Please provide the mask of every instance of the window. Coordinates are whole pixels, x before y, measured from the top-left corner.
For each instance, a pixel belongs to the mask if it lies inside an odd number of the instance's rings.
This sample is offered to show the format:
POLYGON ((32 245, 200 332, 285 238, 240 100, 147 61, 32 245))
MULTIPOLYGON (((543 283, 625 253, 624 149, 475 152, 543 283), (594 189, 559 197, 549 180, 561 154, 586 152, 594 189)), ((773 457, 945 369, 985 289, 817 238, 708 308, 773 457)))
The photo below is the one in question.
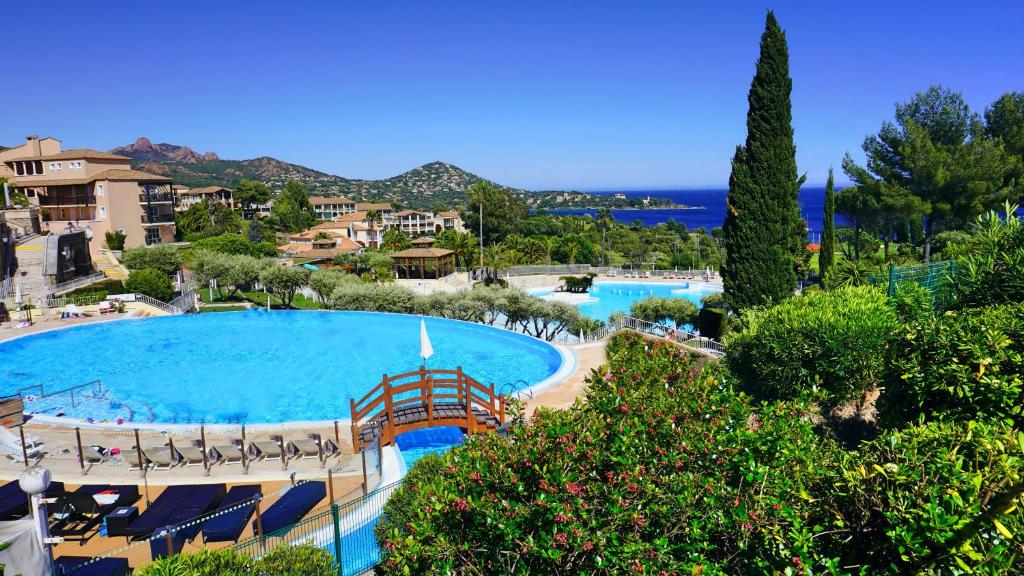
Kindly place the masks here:
POLYGON ((82 162, 80 161, 70 161, 69 164, 69 169, 74 170, 80 170, 82 167, 82 162))
POLYGON ((153 227, 155 228, 148 228, 146 231, 146 244, 149 245, 157 244, 161 243, 161 236, 159 228, 153 227))
POLYGON ((103 188, 106 186, 102 183, 99 183, 95 184, 95 193, 97 197, 103 197, 105 194, 105 189, 103 188))
POLYGON ((50 162, 49 165, 49 170, 52 172, 58 172, 62 170, 62 163, 60 162, 50 162))
POLYGON ((101 220, 105 219, 106 215, 106 210, 105 206, 99 206, 99 219, 101 220))

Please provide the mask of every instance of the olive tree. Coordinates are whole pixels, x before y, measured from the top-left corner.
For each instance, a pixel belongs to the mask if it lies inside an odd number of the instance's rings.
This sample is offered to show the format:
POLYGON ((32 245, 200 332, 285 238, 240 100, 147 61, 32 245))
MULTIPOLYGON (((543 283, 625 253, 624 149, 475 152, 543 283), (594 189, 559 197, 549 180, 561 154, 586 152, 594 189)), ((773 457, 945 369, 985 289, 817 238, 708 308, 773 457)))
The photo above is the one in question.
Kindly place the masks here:
POLYGON ((272 265, 262 271, 259 275, 259 280, 266 286, 269 291, 278 296, 286 308, 290 308, 296 292, 305 284, 309 276, 309 271, 304 268, 272 265))

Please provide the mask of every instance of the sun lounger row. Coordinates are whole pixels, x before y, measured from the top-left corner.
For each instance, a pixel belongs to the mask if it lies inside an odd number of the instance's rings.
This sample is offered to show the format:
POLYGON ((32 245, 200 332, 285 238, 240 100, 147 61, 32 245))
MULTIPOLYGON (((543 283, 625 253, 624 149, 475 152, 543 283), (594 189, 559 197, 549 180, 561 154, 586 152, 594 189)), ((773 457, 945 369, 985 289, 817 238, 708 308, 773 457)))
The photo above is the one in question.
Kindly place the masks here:
POLYGON ((144 512, 126 528, 127 535, 137 538, 145 537, 163 527, 183 524, 199 517, 216 507, 224 496, 226 488, 223 483, 212 484, 177 486, 169 486, 148 506, 144 512))
POLYGON ((259 485, 239 485, 231 488, 219 505, 218 509, 212 513, 212 517, 203 524, 201 530, 204 542, 236 542, 246 527, 255 510, 256 504, 261 497, 261 489, 259 485))
MULTIPOLYGON (((261 514, 262 529, 264 534, 271 534, 295 524, 300 520, 322 500, 326 497, 326 483, 321 481, 310 481, 295 485, 282 495, 274 504, 261 514)), ((254 520, 253 525, 254 534, 258 529, 258 524, 254 520)))
MULTIPOLYGON (((29 514, 28 496, 21 489, 17 480, 6 483, 0 487, 0 521, 12 520, 20 518, 29 514)), ((54 498, 64 493, 64 487, 63 482, 52 482, 43 495, 47 498, 54 498)))
POLYGON ((49 509, 58 519, 50 527, 51 534, 62 537, 66 540, 77 540, 83 545, 98 532, 99 526, 107 515, 116 508, 135 504, 140 498, 138 487, 134 485, 83 485, 74 491, 66 493, 59 497, 58 502, 49 509))
POLYGON ((57 576, 71 575, 78 576, 126 576, 132 573, 128 560, 124 558, 96 558, 81 556, 60 556, 54 562, 57 576))
MULTIPOLYGON (((171 445, 144 447, 141 454, 141 465, 154 470, 165 470, 181 465, 185 467, 217 463, 230 464, 243 462, 243 454, 240 440, 234 443, 214 444, 209 447, 205 461, 202 449, 195 445, 174 443, 173 451, 171 445)), ((339 447, 331 440, 318 440, 314 438, 299 438, 286 441, 280 438, 276 440, 257 440, 249 443, 245 454, 248 461, 278 460, 282 457, 282 451, 286 459, 319 459, 322 453, 325 458, 338 453, 339 447)), ((87 463, 100 463, 106 461, 110 455, 101 447, 89 446, 83 448, 87 463)), ((130 470, 140 470, 140 453, 135 448, 120 450, 120 458, 129 465, 130 470)))

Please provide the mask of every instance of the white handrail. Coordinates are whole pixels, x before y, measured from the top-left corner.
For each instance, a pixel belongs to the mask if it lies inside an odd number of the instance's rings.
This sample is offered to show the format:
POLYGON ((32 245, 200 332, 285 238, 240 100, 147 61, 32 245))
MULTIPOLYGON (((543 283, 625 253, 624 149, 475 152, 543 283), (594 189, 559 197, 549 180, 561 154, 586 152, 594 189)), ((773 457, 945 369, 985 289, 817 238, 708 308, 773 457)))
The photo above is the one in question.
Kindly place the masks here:
POLYGON ((181 308, 161 301, 143 294, 135 293, 135 300, 172 314, 180 314, 184 312, 181 308))
POLYGON ((49 287, 48 291, 48 295, 60 294, 66 292, 98 282, 106 278, 105 274, 101 272, 96 272, 89 275, 80 277, 49 287))
POLYGON ((581 339, 583 343, 597 342, 622 329, 629 329, 662 338, 672 340, 682 345, 716 356, 723 356, 726 352, 726 346, 720 342, 695 333, 677 329, 657 323, 629 316, 622 316, 610 321, 600 329, 584 335, 581 339))

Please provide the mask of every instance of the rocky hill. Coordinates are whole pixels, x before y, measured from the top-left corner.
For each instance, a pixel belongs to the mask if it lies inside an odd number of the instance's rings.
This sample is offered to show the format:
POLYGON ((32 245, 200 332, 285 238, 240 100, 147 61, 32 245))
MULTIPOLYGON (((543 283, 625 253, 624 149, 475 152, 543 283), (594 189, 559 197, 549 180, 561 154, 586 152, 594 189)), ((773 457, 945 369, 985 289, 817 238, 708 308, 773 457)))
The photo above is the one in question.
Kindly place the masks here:
MULTIPOLYGON (((445 162, 432 162, 391 178, 380 180, 350 179, 318 171, 265 156, 247 160, 226 160, 211 152, 200 154, 188 147, 169 144, 153 144, 148 138, 140 138, 134 143, 110 151, 133 158, 137 169, 169 176, 177 183, 193 187, 212 185, 234 186, 243 178, 255 179, 265 182, 274 190, 280 190, 289 179, 305 183, 313 195, 334 196, 345 196, 358 201, 388 201, 415 208, 432 208, 439 205, 451 207, 464 203, 466 190, 473 184, 484 179, 445 162)), ((525 191, 508 188, 525 195, 525 191)))

